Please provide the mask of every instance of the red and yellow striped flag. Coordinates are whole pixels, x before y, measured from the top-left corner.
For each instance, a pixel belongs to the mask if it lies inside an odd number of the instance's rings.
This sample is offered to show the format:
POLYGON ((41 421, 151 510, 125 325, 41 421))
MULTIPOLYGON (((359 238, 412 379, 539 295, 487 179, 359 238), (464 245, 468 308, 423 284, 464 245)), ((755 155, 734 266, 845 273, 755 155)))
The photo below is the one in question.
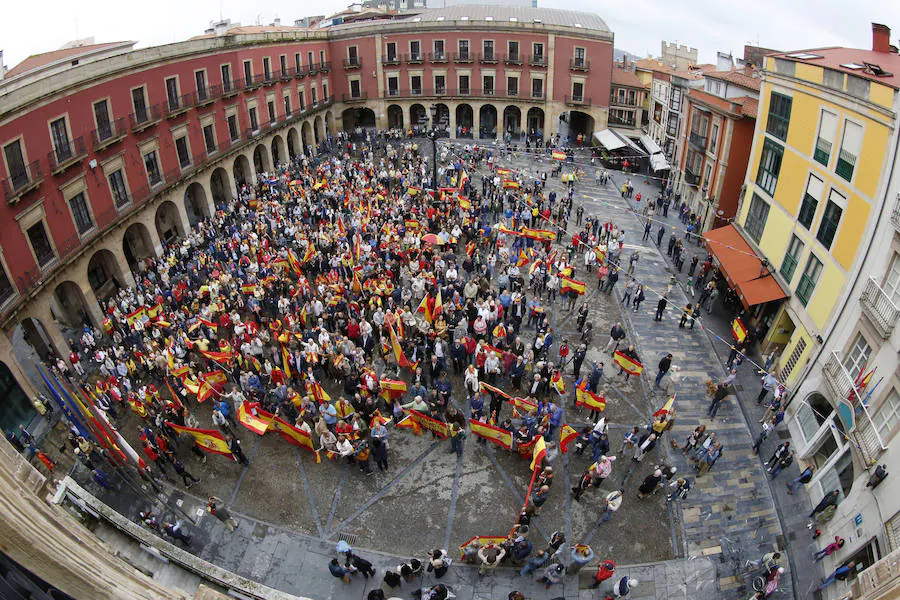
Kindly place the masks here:
POLYGON ((170 422, 165 423, 178 433, 187 433, 192 436, 201 448, 210 453, 219 454, 235 459, 229 448, 228 444, 220 431, 214 430, 206 430, 180 426, 170 422))
POLYGON ((495 443, 508 450, 512 449, 512 434, 510 431, 478 421, 471 418, 469 422, 472 434, 495 443))
POLYGON ((541 467, 542 461, 546 455, 546 443, 543 436, 538 436, 534 444, 531 464, 529 468, 533 471, 541 467))
POLYGON ((572 291, 579 295, 585 294, 586 290, 586 286, 585 282, 575 280, 561 274, 560 279, 560 290, 562 295, 572 291))
POLYGON ((558 151, 553 151, 551 157, 552 155, 552 159, 561 161, 566 160, 567 156, 564 152, 558 151))
POLYGON ((737 342, 742 342, 746 339, 747 335, 747 331, 746 327, 740 317, 736 317, 732 323, 731 327, 733 336, 737 342))
POLYGON ((560 433, 559 448, 563 453, 567 453, 569 444, 577 438, 578 432, 573 428, 567 424, 563 424, 560 433))
POLYGON ((506 189, 519 189, 520 185, 517 181, 511 180, 503 180, 503 187, 506 189))
POLYGON ((580 407, 585 406, 591 410, 601 412, 605 410, 606 400, 601 396, 585 389, 581 386, 576 386, 576 406, 580 407))
POLYGON ((238 420, 249 430, 259 435, 263 435, 268 429, 274 416, 259 409, 258 403, 242 402, 238 409, 238 420))
POLYGON ((639 375, 643 369, 643 365, 639 362, 627 356, 620 351, 616 351, 614 357, 614 362, 620 366, 624 371, 632 375, 639 375))

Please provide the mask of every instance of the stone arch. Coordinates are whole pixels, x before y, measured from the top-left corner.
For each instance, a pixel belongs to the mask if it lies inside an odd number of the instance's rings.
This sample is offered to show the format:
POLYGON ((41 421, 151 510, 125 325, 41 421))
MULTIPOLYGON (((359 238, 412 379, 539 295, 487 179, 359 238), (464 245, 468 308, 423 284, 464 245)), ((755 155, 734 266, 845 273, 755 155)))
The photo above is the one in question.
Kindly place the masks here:
POLYGON ((410 121, 409 126, 413 128, 418 127, 422 128, 427 127, 429 117, 429 113, 423 105, 418 103, 410 105, 410 121))
POLYGON ((342 126, 344 131, 351 132, 357 128, 364 128, 373 129, 376 125, 376 117, 375 113, 371 108, 365 107, 351 107, 346 109, 342 113, 342 126))
POLYGON ((589 142, 595 129, 595 119, 589 114, 584 112, 572 110, 560 114, 558 122, 558 132, 563 139, 569 138, 570 143, 574 143, 579 133, 589 142))
POLYGON ((404 129, 404 116, 402 107, 396 104, 388 105, 387 111, 388 129, 404 129))
POLYGON ((27 395, 23 390, 6 363, 0 361, 0 428, 4 431, 17 431, 19 425, 28 425, 37 414, 27 395))
POLYGON ((156 211, 155 220, 156 229, 160 239, 164 245, 168 245, 185 235, 182 222, 176 206, 173 201, 167 200, 160 204, 156 211))
POLYGON ((192 228, 204 219, 209 218, 211 215, 205 189, 199 182, 193 182, 185 189, 184 198, 184 205, 189 224, 192 228))
POLYGON ((526 134, 534 139, 537 139, 543 136, 544 130, 545 113, 543 109, 539 107, 533 107, 528 110, 526 117, 526 134))
POLYGON ((258 144, 253 151, 253 165, 256 174, 271 171, 268 150, 264 144, 258 144))
MULTIPOLYGON (((40 361, 47 361, 51 352, 61 357, 60 349, 55 348, 52 337, 41 319, 36 317, 26 317, 21 319, 13 331, 12 340, 13 348, 19 352, 23 351, 40 361), (23 345, 22 341, 29 347, 27 351, 23 345)), ((26 365, 28 361, 20 360, 20 364, 26 365)), ((29 356, 23 356, 26 360, 29 356)))
POLYGON ((287 147, 289 160, 292 160, 298 156, 302 151, 299 135, 298 131, 296 127, 290 127, 287 134, 287 147))
POLYGON ((284 140, 280 135, 274 135, 270 143, 273 168, 286 161, 287 157, 284 140))
POLYGON ((325 137, 323 126, 323 120, 321 115, 317 115, 314 119, 314 127, 313 125, 314 138, 317 146, 324 141, 325 137))
POLYGON ((456 115, 457 137, 473 137, 474 119, 474 112, 470 104, 463 103, 456 106, 456 115))
POLYGON ((435 106, 435 123, 432 125, 441 132, 448 132, 451 124, 450 113, 449 107, 443 103, 437 103, 435 106))
MULTIPOLYGON (((73 330, 78 330, 92 322, 86 298, 80 286, 73 281, 67 280, 58 284, 54 290, 51 307, 53 313, 61 324, 73 330)), ((98 326, 102 323, 94 323, 98 326)))
POLYGON ((216 167, 210 175, 209 187, 212 195, 213 207, 218 208, 225 204, 234 197, 232 187, 229 182, 227 171, 221 167, 216 167))
POLYGON ((98 299, 105 299, 114 294, 125 284, 124 278, 116 258, 112 251, 104 248, 96 251, 88 262, 87 271, 87 279, 98 299))
POLYGON ((232 171, 236 189, 240 189, 242 185, 252 182, 253 175, 249 160, 243 154, 239 154, 234 161, 232 171))
POLYGON ((485 104, 480 107, 479 114, 479 137, 486 138, 496 138, 497 134, 498 116, 497 110, 495 106, 491 104, 485 104))
POLYGON ((303 145, 304 149, 311 147, 313 143, 314 138, 313 137, 312 127, 309 121, 304 121, 301 126, 301 138, 303 145))
MULTIPOLYGON (((327 110, 325 113, 325 128, 326 134, 335 134, 335 120, 331 110, 327 110)), ((372 114, 372 123, 371 127, 375 128, 374 116, 374 112, 369 109, 372 114)), ((367 127, 369 125, 362 125, 363 127, 367 127)))
POLYGON ((503 112, 503 132, 504 136, 509 135, 513 139, 518 139, 521 134, 521 117, 522 117, 520 108, 514 105, 508 105, 503 112))
POLYGON ((139 222, 135 222, 128 227, 124 232, 122 245, 123 249, 123 253, 130 268, 133 273, 142 271, 141 262, 147 258, 152 258, 156 256, 153 240, 149 228, 143 223, 139 222))

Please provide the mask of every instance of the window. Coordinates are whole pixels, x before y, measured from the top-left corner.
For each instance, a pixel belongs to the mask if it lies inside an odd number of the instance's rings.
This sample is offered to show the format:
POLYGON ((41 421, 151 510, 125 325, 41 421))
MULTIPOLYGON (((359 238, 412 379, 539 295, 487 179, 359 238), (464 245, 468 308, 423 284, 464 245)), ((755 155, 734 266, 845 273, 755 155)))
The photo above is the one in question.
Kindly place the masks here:
POLYGON ((358 51, 358 46, 350 46, 347 48, 348 52, 348 65, 359 65, 360 63, 358 51))
POLYGON ((494 94, 494 76, 490 75, 483 75, 483 92, 486 96, 494 94))
POLYGON ((517 62, 519 59, 519 41, 508 41, 508 58, 510 61, 517 62))
POLYGON ((88 209, 86 200, 83 192, 79 192, 69 200, 69 204, 78 233, 82 235, 94 227, 90 213, 88 209))
POLYGON ((862 143, 863 130, 861 125, 850 121, 845 121, 843 137, 835 169, 836 174, 848 181, 851 181, 856 162, 859 155, 862 143))
POLYGON ((52 141, 55 151, 57 162, 62 162, 68 159, 74 154, 70 144, 67 125, 65 116, 50 123, 52 141))
POLYGON ((582 102, 584 98, 583 92, 584 90, 584 84, 580 82, 573 82, 572 87, 572 97, 574 101, 578 102, 582 102))
POLYGON ((307 55, 308 61, 308 66, 311 70, 312 69, 314 65, 314 61, 313 56, 314 58, 313 52, 308 52, 308 57, 307 55))
POLYGON ((108 181, 113 199, 116 207, 120 207, 126 204, 130 201, 124 179, 123 173, 121 169, 117 169, 108 175, 108 181))
POLYGON ((299 53, 295 53, 294 60, 295 58, 295 68, 298 73, 302 71, 302 66, 301 53, 297 52, 299 53))
POLYGON ((231 73, 231 69, 229 64, 221 65, 221 73, 222 79, 223 91, 227 92, 231 91, 232 87, 231 73))
POLYGON ((276 114, 275 105, 274 101, 267 101, 267 110, 269 122, 270 124, 274 124, 276 121, 276 114))
POLYGON ((388 42, 386 48, 387 61, 393 62, 397 60, 397 44, 394 42, 388 42))
POLYGON ((151 186, 158 184, 162 182, 162 177, 156 150, 153 150, 144 155, 144 164, 151 186))
POLYGON ((214 125, 211 123, 207 125, 202 128, 205 146, 207 154, 211 154, 217 151, 216 145, 214 129, 214 125))
POLYGON ((484 59, 489 60, 494 60, 494 40, 483 40, 483 55, 484 59))
POLYGON ((108 100, 101 100, 93 104, 95 118, 97 126, 97 140, 102 141, 111 138, 113 134, 109 113, 108 100))
POLYGON ((788 283, 790 283, 797 266, 804 247, 803 243, 798 236, 792 235, 791 239, 786 252, 780 271, 781 274, 788 283))
POLYGON ((322 94, 323 102, 328 102, 329 95, 328 94, 328 82, 323 80, 322 85, 322 94))
POLYGON ((778 93, 772 92, 770 97, 769 110, 767 124, 767 132, 782 140, 786 140, 790 118, 792 103, 792 98, 778 93))
POLYGON ((846 206, 846 199, 844 198, 834 190, 831 190, 816 237, 821 244, 827 249, 830 249, 840 222, 843 211, 842 206, 846 206))
POLYGON ((256 107, 253 107, 248 110, 251 131, 256 132, 259 128, 258 116, 256 107))
POLYGON ((46 232, 43 221, 39 221, 27 230, 27 235, 36 259, 39 266, 44 267, 55 259, 55 253, 46 232))
POLYGON ((519 86, 519 81, 518 77, 511 77, 507 76, 507 92, 508 96, 514 97, 518 96, 519 86))
POLYGON ((446 93, 446 75, 434 75, 435 94, 442 94, 446 93))
POLYGON ((866 368, 867 363, 871 355, 871 348, 862 334, 858 333, 853 343, 845 355, 842 361, 843 366, 851 377, 855 380, 862 370, 866 368))
POLYGON ((227 121, 230 139, 233 142, 239 140, 239 130, 237 120, 237 115, 231 115, 227 117, 227 121))
POLYGON ((287 59, 286 55, 280 55, 279 59, 281 74, 282 78, 283 77, 287 74, 288 67, 287 69, 287 59))
POLYGON ((819 130, 814 151, 814 160, 827 167, 829 161, 836 136, 838 121, 837 115, 823 110, 820 117, 819 130))
POLYGON ((822 267, 822 262, 817 259, 814 255, 810 254, 809 258, 796 290, 796 296, 805 307, 807 305, 816 285, 821 273, 822 267))
POLYGON ((349 82, 350 86, 350 96, 353 98, 361 98, 360 82, 357 78, 349 82))
POLYGON ((132 90, 132 99, 135 119, 138 123, 142 123, 148 120, 149 117, 146 102, 144 87, 139 87, 132 90))
POLYGON ((459 93, 462 95, 468 95, 470 92, 470 75, 459 75, 459 93))
POLYGON ((719 124, 715 122, 712 126, 711 131, 709 146, 709 151, 714 154, 716 153, 717 145, 717 141, 719 130, 719 124))
POLYGON ((0 264, 0 304, 4 303, 15 294, 15 290, 12 285, 8 277, 5 269, 0 264))
POLYGON ((532 98, 543 98, 543 79, 537 78, 532 78, 532 98))
POLYGON ((197 96, 199 101, 203 101, 207 99, 208 94, 207 87, 206 72, 202 70, 195 72, 195 77, 197 96))
POLYGON ((574 66, 579 67, 585 67, 585 48, 581 47, 576 47, 574 50, 574 66))
POLYGON ((444 40, 434 40, 433 45, 433 51, 435 59, 443 59, 445 52, 444 40))
POLYGON ((900 305, 900 256, 895 254, 884 281, 883 290, 895 305, 900 305))
POLYGON ((823 197, 824 187, 824 181, 813 175, 810 175, 808 182, 806 191, 803 198, 798 216, 798 222, 808 230, 811 230, 811 226, 815 217, 816 211, 819 203, 823 197))
POLYGON ((900 420, 900 394, 893 388, 873 418, 873 421, 878 429, 879 435, 883 442, 887 442, 893 429, 900 420))
POLYGON ((285 95, 283 98, 285 115, 289 117, 292 113, 291 106, 291 99, 289 95, 285 95))
POLYGON ((177 110, 180 106, 180 98, 178 86, 178 80, 174 77, 169 77, 165 81, 168 105, 170 111, 177 110))
POLYGON ((749 210, 744 225, 745 230, 755 242, 759 243, 766 223, 770 208, 768 203, 756 194, 753 194, 749 210))
POLYGON ((10 181, 14 189, 18 189, 30 182, 30 176, 26 167, 20 140, 16 140, 4 146, 4 153, 10 181))
POLYGON ((263 57, 263 63, 264 79, 268 82, 271 78, 271 61, 270 57, 263 57))
POLYGON ((469 55, 469 40, 458 40, 458 50, 459 58, 464 59, 468 59, 469 55))
POLYGON ((543 59, 544 53, 544 43, 533 43, 533 57, 536 59, 543 59))
POLYGON ((253 83, 252 66, 252 62, 249 60, 244 60, 243 63, 244 78, 248 86, 253 83))
POLYGON ((325 66, 326 61, 325 52, 324 50, 320 50, 319 53, 319 59, 322 66, 325 66))
POLYGON ((388 79, 388 96, 394 96, 399 95, 399 78, 396 76, 389 76, 388 79))
POLYGON ((175 144, 179 165, 183 168, 189 167, 191 163, 191 158, 186 135, 175 139, 175 144))
POLYGON ((782 146, 766 138, 763 146, 756 181, 757 184, 771 196, 774 196, 781 165, 783 152, 782 146))
POLYGON ((311 90, 311 102, 313 106, 317 106, 318 104, 318 91, 316 87, 312 87, 311 90))
POLYGON ((410 42, 410 60, 419 60, 421 57, 421 46, 420 41, 416 40, 410 42))
POLYGON ((298 91, 299 97, 299 107, 301 111, 305 110, 306 107, 305 102, 305 95, 304 90, 300 90, 298 91))
POLYGON ((414 75, 410 77, 410 83, 411 91, 412 95, 422 95, 422 79, 421 75, 414 75))

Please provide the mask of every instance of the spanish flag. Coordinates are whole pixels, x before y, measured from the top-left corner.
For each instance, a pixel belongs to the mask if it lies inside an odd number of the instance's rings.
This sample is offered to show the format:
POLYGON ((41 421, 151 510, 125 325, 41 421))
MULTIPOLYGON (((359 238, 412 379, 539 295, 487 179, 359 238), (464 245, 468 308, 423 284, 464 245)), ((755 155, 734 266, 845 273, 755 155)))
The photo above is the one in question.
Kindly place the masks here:
POLYGON ((480 382, 480 392, 487 392, 496 395, 507 400, 508 402, 512 400, 511 396, 499 389, 484 382, 480 382))
POLYGON ((421 188, 413 186, 409 186, 407 191, 408 195, 413 196, 414 196, 421 192, 422 190, 421 188))
POLYGON ((429 306, 429 294, 426 294, 423 298, 420 304, 416 310, 416 313, 423 313, 428 323, 433 323, 433 317, 431 309, 429 306))
POLYGON ((405 220, 405 226, 406 228, 411 230, 415 230, 419 228, 419 224, 418 220, 412 219, 408 219, 410 220, 405 220))
POLYGON ((533 471, 541 467, 542 461, 546 455, 546 443, 543 436, 538 436, 535 441, 533 449, 532 460, 530 468, 533 471))
MULTIPOLYGON (((313 443, 308 433, 296 427, 277 417, 273 417, 271 421, 270 428, 276 431, 289 443, 296 446, 305 448, 314 452, 315 450, 313 443)), ((321 460, 316 460, 317 464, 321 460)))
POLYGON ((256 288, 256 284, 245 284, 241 286, 241 291, 246 294, 252 294, 255 292, 256 288))
POLYGON ((291 268, 298 277, 302 272, 300 263, 294 254, 292 250, 288 249, 288 262, 291 268))
POLYGON ((471 201, 467 198, 460 196, 458 199, 459 206, 464 210, 469 210, 471 207, 471 201))
POLYGON ((356 410, 350 402, 345 399, 340 398, 335 405, 336 410, 337 414, 340 419, 345 419, 350 416, 356 412, 356 410))
POLYGON ((359 279, 358 272, 354 271, 353 275, 353 279, 351 285, 351 291, 356 295, 362 294, 363 288, 361 283, 359 279))
POLYGON ((639 375, 643 369, 643 365, 636 360, 630 358, 620 351, 616 351, 614 357, 614 362, 620 366, 624 371, 632 375, 639 375))
POLYGON ((565 276, 561 275, 560 280, 561 284, 560 289, 562 295, 572 291, 579 295, 585 294, 586 290, 586 286, 585 282, 575 280, 565 276))
POLYGON ((605 398, 599 395, 586 390, 583 386, 576 386, 576 407, 586 406, 591 410, 601 412, 605 410, 606 402, 605 398))
POLYGON ((501 168, 497 168, 497 174, 501 176, 503 176, 507 175, 511 173, 511 169, 501 168))
POLYGON ((129 326, 133 326, 134 322, 140 319, 147 314, 147 308, 143 306, 134 311, 130 313, 126 316, 126 320, 129 326))
POLYGON ((602 264, 606 257, 606 251, 601 249, 599 246, 593 249, 597 260, 598 264, 602 264))
POLYGON ((563 453, 567 453, 569 444, 577 438, 578 432, 573 428, 567 424, 563 424, 560 433, 559 448, 563 453))
POLYGON ((306 385, 307 393, 313 397, 317 403, 326 402, 330 402, 331 398, 318 382, 307 381, 306 385))
POLYGON ((535 229, 523 227, 521 234, 525 237, 542 241, 555 241, 557 237, 556 233, 552 231, 543 229, 535 229))
POLYGON ((507 430, 478 421, 474 419, 470 419, 469 423, 472 434, 495 443, 508 450, 512 449, 512 434, 507 430))
POLYGON ((205 357, 217 363, 223 363, 228 364, 232 361, 233 355, 231 352, 225 352, 203 351, 201 349, 200 353, 205 357))
POLYGON ((524 411, 529 414, 537 411, 537 405, 534 404, 520 397, 514 397, 508 401, 517 409, 520 409, 524 411))
POLYGON ((314 256, 316 252, 314 245, 310 242, 309 242, 304 253, 303 257, 302 262, 305 263, 309 262, 314 256))
POLYGON ((408 391, 407 383, 401 380, 381 379, 380 383, 382 390, 381 394, 387 402, 394 398, 400 397, 408 391))
POLYGON ((736 317, 731 325, 733 337, 738 342, 742 342, 746 339, 747 335, 747 330, 743 322, 740 317, 736 317))
POLYGON ((436 318, 440 314, 442 313, 443 306, 441 292, 440 288, 439 288, 432 310, 432 318, 436 318))
POLYGON ((282 345, 282 352, 283 370, 286 377, 288 380, 292 377, 290 366, 289 354, 286 346, 282 345))
POLYGON ((209 453, 219 454, 230 457, 232 460, 236 460, 230 450, 221 432, 214 430, 208 430, 198 429, 180 426, 171 422, 165 423, 178 433, 187 433, 193 437, 199 446, 209 453))
POLYGON ((227 378, 224 372, 219 370, 205 373, 200 375, 200 378, 218 391, 222 389, 227 381, 227 378))
POLYGON ((338 230, 339 231, 341 236, 346 236, 346 228, 344 224, 343 220, 341 216, 338 216, 337 222, 337 226, 338 230))
POLYGON ((503 180, 503 187, 506 189, 519 189, 520 185, 517 181, 511 180, 503 180))
POLYGON ((406 358, 393 327, 391 324, 387 324, 392 348, 399 367, 402 368, 407 368, 414 373, 419 362, 413 363, 406 358))
POLYGON ((476 249, 476 243, 473 241, 471 241, 467 243, 466 248, 466 253, 470 258, 473 255, 476 249))
POLYGON ((259 435, 263 435, 268 429, 273 418, 271 414, 261 410, 258 403, 242 402, 238 409, 238 420, 249 430, 259 435))
POLYGON ((567 156, 566 153, 559 151, 553 151, 551 157, 552 155, 552 159, 561 161, 566 160, 567 156))
POLYGON ((672 395, 666 402, 662 407, 653 414, 653 417, 663 416, 667 416, 673 409, 675 399, 675 395, 672 395))
POLYGON ((551 377, 550 382, 550 386, 557 391, 560 396, 565 395, 566 391, 566 385, 562 377, 561 371, 556 371, 556 373, 551 377))
POLYGON ((469 181, 469 177, 466 171, 464 170, 463 169, 459 179, 459 190, 463 190, 467 181, 469 181))
POLYGON ((528 258, 523 248, 520 252, 517 262, 517 266, 520 267, 525 265, 530 262, 529 256, 528 258))
POLYGON ((156 320, 161 316, 162 312, 162 303, 158 303, 155 305, 147 309, 147 316, 152 320, 156 320))

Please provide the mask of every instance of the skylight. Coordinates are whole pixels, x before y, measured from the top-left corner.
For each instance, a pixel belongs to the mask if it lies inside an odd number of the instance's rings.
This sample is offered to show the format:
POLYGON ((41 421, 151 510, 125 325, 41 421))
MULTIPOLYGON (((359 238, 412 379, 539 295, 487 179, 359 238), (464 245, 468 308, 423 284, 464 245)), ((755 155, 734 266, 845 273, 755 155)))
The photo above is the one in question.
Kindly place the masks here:
POLYGON ((494 19, 494 17, 492 16, 486 16, 485 19, 485 21, 493 21, 494 19))
POLYGON ((823 58, 822 55, 815 54, 806 52, 799 52, 786 55, 791 58, 806 60, 816 59, 823 58))
POLYGON ((516 17, 509 17, 509 21, 512 22, 518 22, 518 18, 516 17))
POLYGON ((438 16, 436 19, 436 21, 444 21, 445 19, 445 17, 443 16, 438 16))
POLYGON ((855 63, 846 63, 839 65, 844 68, 856 70, 860 70, 865 69, 865 65, 857 63, 853 62, 855 63))
POLYGON ((469 17, 467 16, 463 16, 459 19, 463 21, 468 21, 469 19, 469 17))

